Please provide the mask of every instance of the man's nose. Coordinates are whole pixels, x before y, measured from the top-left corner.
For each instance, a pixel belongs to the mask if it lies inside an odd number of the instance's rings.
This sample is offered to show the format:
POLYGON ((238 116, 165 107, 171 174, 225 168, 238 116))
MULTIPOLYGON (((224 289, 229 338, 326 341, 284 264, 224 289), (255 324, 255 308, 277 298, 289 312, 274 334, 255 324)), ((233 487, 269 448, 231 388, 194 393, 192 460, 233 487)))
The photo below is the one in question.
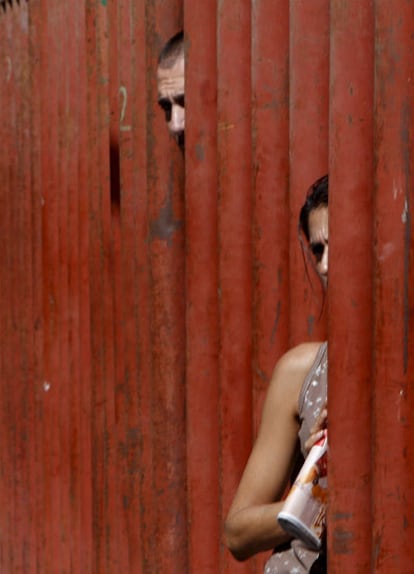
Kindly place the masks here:
POLYGON ((324 251, 318 267, 318 271, 321 276, 326 276, 328 273, 328 245, 326 245, 324 249, 324 251))
POLYGON ((171 118, 169 124, 169 128, 171 133, 175 134, 179 133, 183 131, 185 127, 185 110, 183 107, 173 103, 171 110, 171 118))

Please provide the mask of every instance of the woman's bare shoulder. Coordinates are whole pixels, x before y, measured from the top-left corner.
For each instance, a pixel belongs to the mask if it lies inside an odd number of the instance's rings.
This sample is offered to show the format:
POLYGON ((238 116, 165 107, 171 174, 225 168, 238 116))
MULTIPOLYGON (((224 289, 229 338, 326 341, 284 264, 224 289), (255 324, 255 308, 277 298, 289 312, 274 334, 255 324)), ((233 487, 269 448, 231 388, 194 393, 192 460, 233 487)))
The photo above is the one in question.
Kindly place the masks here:
POLYGON ((289 350, 281 357, 275 368, 291 370, 289 369, 304 371, 307 373, 312 366, 316 358, 319 349, 322 343, 320 342, 306 342, 298 345, 289 350))
POLYGON ((320 342, 309 342, 300 344, 287 351, 279 360, 276 365, 273 373, 269 391, 272 395, 275 392, 291 396, 294 405, 296 406, 296 401, 298 394, 307 374, 311 368, 315 360, 321 344, 320 342))

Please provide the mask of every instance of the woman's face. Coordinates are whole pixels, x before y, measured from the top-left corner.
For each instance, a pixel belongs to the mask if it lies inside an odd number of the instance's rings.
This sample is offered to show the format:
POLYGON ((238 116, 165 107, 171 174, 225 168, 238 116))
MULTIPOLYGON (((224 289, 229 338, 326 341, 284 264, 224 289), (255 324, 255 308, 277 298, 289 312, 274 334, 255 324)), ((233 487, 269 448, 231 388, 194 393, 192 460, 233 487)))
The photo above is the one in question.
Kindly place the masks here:
POLYGON ((328 206, 320 206, 309 213, 309 244, 311 252, 312 252, 317 272, 321 279, 324 286, 326 287, 328 282, 328 206))

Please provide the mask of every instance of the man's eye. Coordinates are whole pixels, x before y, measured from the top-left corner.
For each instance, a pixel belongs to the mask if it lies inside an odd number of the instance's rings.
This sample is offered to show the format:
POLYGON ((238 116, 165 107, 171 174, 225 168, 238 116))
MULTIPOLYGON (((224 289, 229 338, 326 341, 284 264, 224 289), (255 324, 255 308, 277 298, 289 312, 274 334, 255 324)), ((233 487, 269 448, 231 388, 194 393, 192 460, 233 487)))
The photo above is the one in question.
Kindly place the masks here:
POLYGON ((183 95, 179 95, 181 96, 177 96, 175 99, 176 104, 183 108, 185 108, 185 96, 183 95))
POLYGON ((312 244, 311 247, 312 254, 313 254, 317 262, 321 261, 324 251, 325 246, 321 243, 316 243, 318 244, 312 244))
POLYGON ((158 103, 160 107, 164 110, 166 118, 167 123, 168 122, 171 120, 171 116, 172 106, 171 102, 167 100, 159 100, 158 103))

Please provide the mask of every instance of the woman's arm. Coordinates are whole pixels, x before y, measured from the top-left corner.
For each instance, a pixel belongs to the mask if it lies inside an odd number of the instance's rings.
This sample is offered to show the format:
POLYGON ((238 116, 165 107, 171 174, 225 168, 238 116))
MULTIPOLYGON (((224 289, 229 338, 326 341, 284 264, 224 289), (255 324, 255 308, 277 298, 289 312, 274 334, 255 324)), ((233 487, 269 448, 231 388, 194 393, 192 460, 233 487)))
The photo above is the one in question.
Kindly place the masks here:
POLYGON ((299 393, 306 375, 313 363, 320 343, 306 343, 287 352, 279 361, 274 371, 265 401, 259 433, 245 469, 225 523, 225 534, 226 544, 237 560, 244 560, 258 552, 271 549, 289 540, 288 536, 279 526, 276 517, 283 504, 281 500, 288 482, 298 451, 298 401, 299 393))

